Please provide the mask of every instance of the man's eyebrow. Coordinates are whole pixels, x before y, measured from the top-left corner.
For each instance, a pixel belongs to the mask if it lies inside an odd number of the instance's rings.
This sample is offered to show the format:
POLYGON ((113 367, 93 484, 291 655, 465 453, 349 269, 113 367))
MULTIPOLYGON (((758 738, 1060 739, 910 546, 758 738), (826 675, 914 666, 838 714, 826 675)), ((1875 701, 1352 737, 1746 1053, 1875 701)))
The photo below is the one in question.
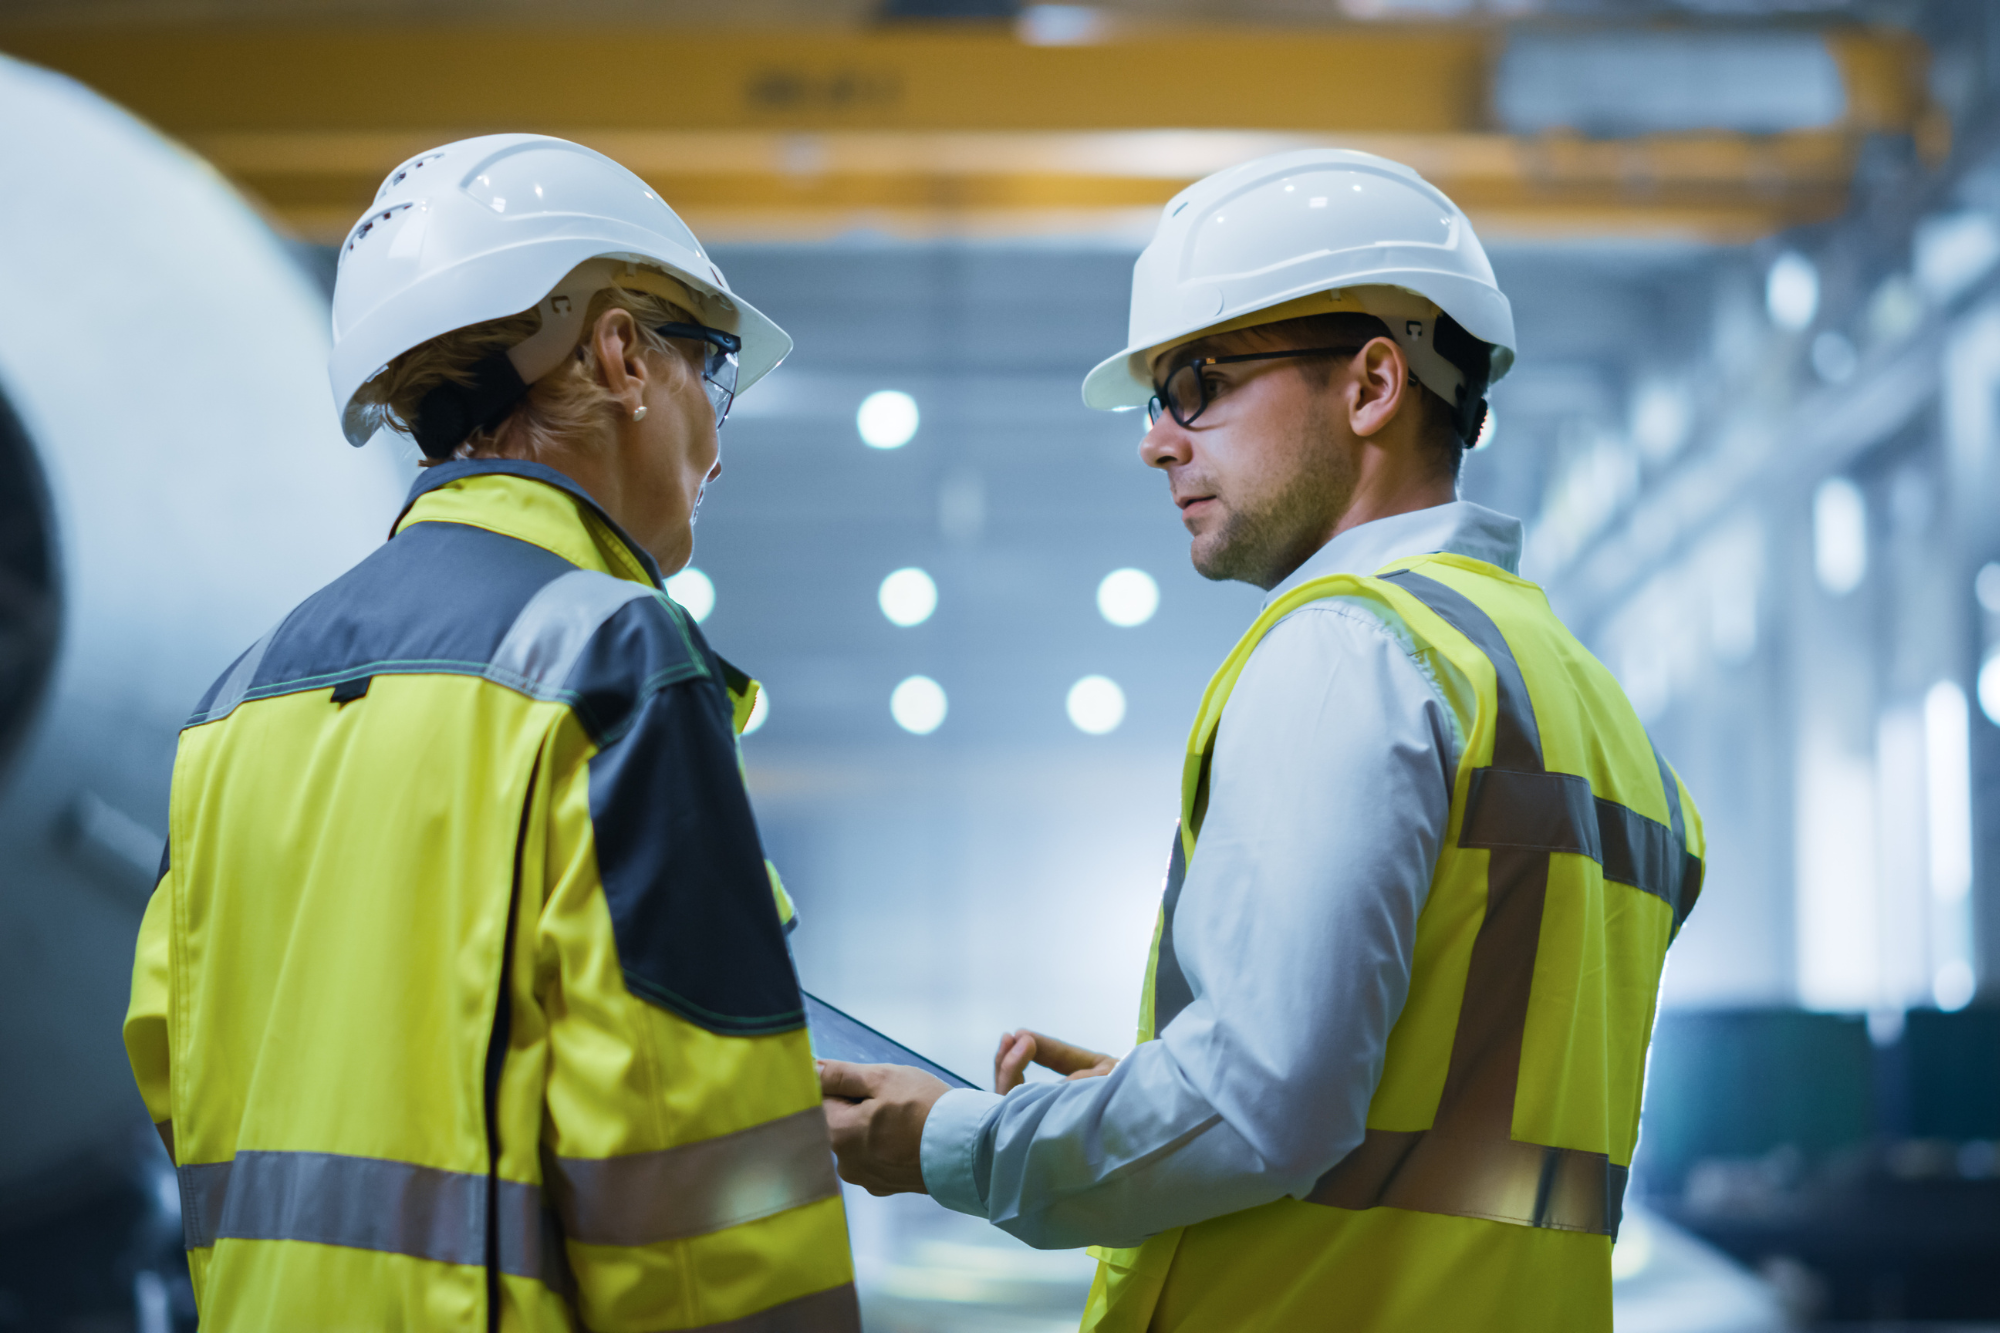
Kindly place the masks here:
POLYGON ((1209 356, 1219 354, 1214 339, 1201 339, 1175 348, 1170 352, 1162 356, 1156 363, 1157 368, 1171 371, 1190 362, 1209 356))

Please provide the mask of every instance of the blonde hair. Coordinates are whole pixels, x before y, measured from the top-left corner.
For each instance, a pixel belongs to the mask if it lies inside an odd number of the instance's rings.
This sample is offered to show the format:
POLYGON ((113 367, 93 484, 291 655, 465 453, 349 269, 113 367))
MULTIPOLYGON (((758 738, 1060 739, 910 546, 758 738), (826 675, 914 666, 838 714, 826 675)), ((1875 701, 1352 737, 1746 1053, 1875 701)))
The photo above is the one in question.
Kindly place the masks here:
MULTIPOLYGON (((629 311, 638 326, 641 345, 651 354, 675 355, 673 347, 653 329, 670 322, 700 323, 690 309, 698 303, 683 286, 650 265, 644 273, 687 296, 685 304, 634 287, 612 286, 593 293, 586 308, 579 346, 558 367, 537 380, 502 420, 489 429, 476 430, 454 448, 449 458, 513 458, 531 461, 597 436, 624 410, 598 380, 598 360, 591 336, 602 313, 613 308, 629 311)), ((374 424, 412 435, 425 395, 446 382, 471 388, 479 363, 522 342, 540 328, 540 316, 533 307, 520 313, 450 331, 400 354, 355 394, 374 424)), ((449 460, 426 458, 423 466, 449 460)))

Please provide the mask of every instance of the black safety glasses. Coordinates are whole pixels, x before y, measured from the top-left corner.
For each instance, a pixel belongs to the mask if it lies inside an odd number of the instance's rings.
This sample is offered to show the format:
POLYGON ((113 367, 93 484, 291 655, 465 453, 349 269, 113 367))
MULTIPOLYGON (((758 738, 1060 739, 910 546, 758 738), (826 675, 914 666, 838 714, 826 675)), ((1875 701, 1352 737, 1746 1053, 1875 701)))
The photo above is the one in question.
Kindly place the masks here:
POLYGON ((682 323, 667 323, 653 327, 655 332, 665 337, 698 341, 706 345, 703 372, 704 390, 714 412, 716 427, 720 428, 729 413, 736 391, 739 365, 738 357, 742 344, 741 338, 731 333, 696 324, 682 323))
POLYGON ((1164 386, 1158 386, 1147 405, 1149 424, 1156 424, 1164 407, 1182 427, 1190 426, 1208 406, 1209 401, 1204 370, 1219 365, 1318 355, 1354 355, 1365 343, 1349 345, 1194 358, 1182 363, 1170 373, 1164 386))

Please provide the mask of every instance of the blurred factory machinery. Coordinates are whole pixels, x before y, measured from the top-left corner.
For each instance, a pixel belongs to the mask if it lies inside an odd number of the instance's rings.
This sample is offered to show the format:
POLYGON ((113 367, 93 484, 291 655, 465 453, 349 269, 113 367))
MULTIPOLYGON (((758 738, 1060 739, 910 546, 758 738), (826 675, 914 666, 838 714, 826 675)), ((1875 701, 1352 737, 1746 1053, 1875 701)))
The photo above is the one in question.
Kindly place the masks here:
MULTIPOLYGON (((971 1075, 1003 1029, 1026 1024, 1116 1051, 1128 1046, 1186 727, 1205 678, 1256 609, 1254 591, 1199 581, 1159 483, 1135 462, 1136 422, 1081 408, 1081 372, 1122 337, 1131 262, 1168 197, 1218 166, 1289 145, 1341 144, 1408 161, 1467 208, 1515 305, 1522 359, 1495 393, 1492 442, 1467 460, 1464 495, 1527 521, 1527 573, 1618 676, 1707 813, 1711 878, 1669 962, 1617 1285, 1620 1333, 1747 1333, 1797 1324, 2000 1320, 2000 7, 1973 0, 1128 0, 1085 6, 986 0, 575 0, 12 0, 0 17, 0 240, 0 996, 12 1018, 0 1030, 0 1330, 191 1328, 175 1264, 178 1204, 117 1040, 133 936, 161 849, 175 729, 212 676, 295 602, 385 535, 416 456, 386 436, 356 454, 337 435, 322 371, 334 248, 397 161, 460 134, 518 128, 575 137, 633 166, 715 246, 737 286, 797 336, 794 358, 739 403, 680 598, 770 695, 744 750, 769 850, 801 905, 797 963, 812 989, 971 1075)), ((849 1201, 871 1328, 1019 1333, 1074 1327, 1090 1262, 1033 1251, 919 1198, 849 1201)))

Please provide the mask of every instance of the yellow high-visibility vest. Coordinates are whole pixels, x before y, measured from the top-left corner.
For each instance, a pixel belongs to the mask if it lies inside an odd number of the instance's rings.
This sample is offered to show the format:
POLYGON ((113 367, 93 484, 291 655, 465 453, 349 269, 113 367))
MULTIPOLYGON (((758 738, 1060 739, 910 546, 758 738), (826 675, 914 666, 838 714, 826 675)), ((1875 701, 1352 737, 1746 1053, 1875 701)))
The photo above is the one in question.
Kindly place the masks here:
POLYGON ((171 796, 169 858, 142 925, 125 1038, 141 1093, 176 1157, 190 1264, 203 1330, 695 1330, 859 1329, 846 1228, 797 981, 783 939, 786 904, 760 850, 736 750, 755 684, 722 662, 657 583, 657 570, 571 481, 538 464, 486 461, 427 469, 390 542, 288 616, 213 686, 180 736, 171 796))
POLYGON ((1699 815, 1611 675, 1559 622, 1537 586, 1477 559, 1438 553, 1394 562, 1375 576, 1335 575, 1306 582, 1266 608, 1216 674, 1203 699, 1184 764, 1181 823, 1142 998, 1139 1040, 1152 1039, 1191 998, 1172 951, 1172 916, 1185 866, 1196 856, 1215 732, 1234 682, 1265 632, 1299 605, 1332 597, 1360 603, 1402 639, 1439 681, 1464 739, 1444 841, 1417 931, 1409 997, 1392 1030, 1363 1141, 1307 1194, 1160 1233, 1135 1248, 1093 1250, 1101 1262, 1082 1326, 1091 1333, 1254 1333, 1328 1328, 1361 1333, 1610 1332, 1610 1256, 1638 1127, 1645 1059, 1665 952, 1701 889, 1703 844, 1699 815))

